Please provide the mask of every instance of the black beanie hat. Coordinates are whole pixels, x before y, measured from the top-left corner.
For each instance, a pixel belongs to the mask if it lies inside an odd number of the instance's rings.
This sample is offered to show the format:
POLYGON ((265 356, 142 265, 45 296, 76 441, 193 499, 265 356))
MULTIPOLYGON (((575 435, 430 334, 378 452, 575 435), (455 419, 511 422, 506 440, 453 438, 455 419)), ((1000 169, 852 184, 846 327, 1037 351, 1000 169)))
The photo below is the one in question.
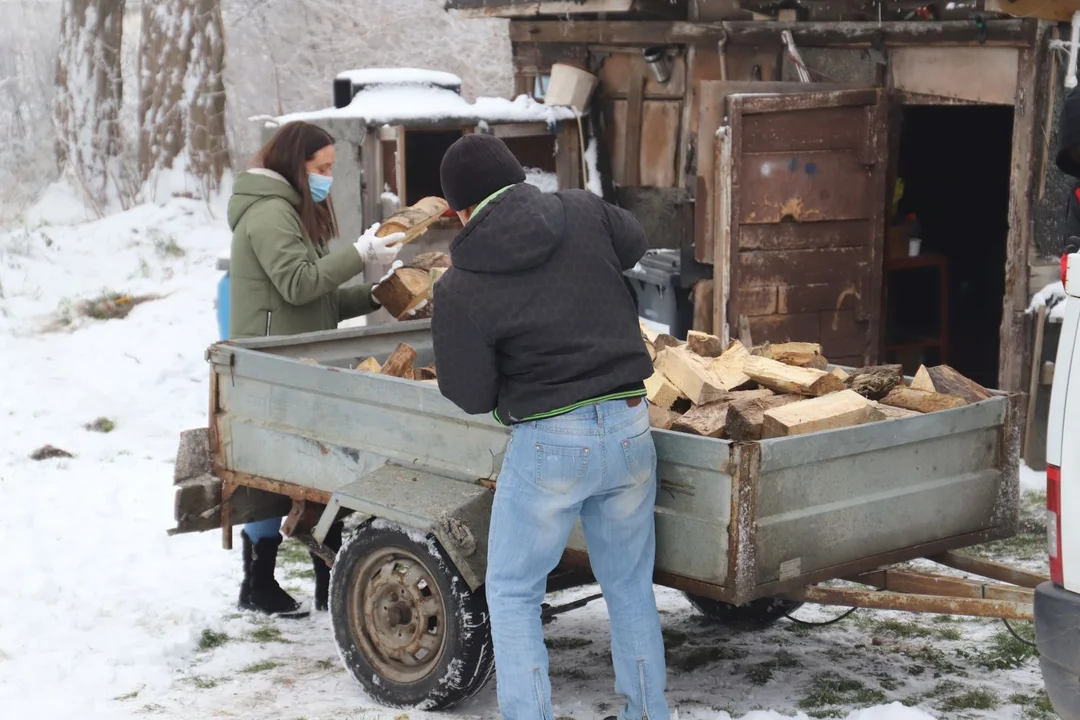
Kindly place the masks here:
POLYGON ((455 211, 461 211, 479 204, 491 195, 507 186, 524 182, 525 174, 520 163, 501 139, 486 134, 472 134, 464 136, 452 144, 443 157, 440 172, 442 191, 451 209, 455 211))

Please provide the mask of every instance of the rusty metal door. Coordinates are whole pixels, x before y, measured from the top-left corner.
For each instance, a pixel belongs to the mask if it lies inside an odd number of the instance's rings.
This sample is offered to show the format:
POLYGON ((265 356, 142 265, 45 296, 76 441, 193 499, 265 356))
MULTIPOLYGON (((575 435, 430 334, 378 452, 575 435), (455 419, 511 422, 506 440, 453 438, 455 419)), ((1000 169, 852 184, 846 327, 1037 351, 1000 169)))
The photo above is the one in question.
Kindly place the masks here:
POLYGON ((794 341, 819 342, 830 361, 857 366, 876 362, 879 343, 883 240, 884 235, 887 122, 884 93, 879 89, 808 90, 804 92, 729 95, 726 100, 726 121, 718 133, 716 168, 717 216, 715 257, 718 320, 725 320, 732 337, 748 328, 754 343, 794 341))

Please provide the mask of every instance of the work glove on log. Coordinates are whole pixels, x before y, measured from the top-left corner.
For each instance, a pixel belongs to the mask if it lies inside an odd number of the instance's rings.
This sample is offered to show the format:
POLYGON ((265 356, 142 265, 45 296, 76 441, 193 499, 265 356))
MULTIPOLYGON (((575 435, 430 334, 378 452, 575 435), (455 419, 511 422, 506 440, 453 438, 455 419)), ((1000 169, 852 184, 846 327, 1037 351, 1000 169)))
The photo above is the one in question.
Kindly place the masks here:
POLYGON ((407 237, 404 233, 395 233, 378 238, 376 234, 380 227, 380 223, 375 223, 354 243, 354 247, 366 263, 387 263, 393 261, 401 248, 390 247, 402 241, 407 237))

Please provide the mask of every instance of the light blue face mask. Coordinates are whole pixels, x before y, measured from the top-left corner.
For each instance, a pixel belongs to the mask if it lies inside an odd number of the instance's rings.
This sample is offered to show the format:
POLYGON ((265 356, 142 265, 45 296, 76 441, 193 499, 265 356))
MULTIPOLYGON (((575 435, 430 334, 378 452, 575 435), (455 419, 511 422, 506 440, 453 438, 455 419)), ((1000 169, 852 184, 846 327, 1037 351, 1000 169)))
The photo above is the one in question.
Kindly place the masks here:
POLYGON ((325 176, 314 173, 308 173, 308 181, 311 195, 315 202, 323 202, 327 197, 330 190, 333 178, 328 176, 325 176))

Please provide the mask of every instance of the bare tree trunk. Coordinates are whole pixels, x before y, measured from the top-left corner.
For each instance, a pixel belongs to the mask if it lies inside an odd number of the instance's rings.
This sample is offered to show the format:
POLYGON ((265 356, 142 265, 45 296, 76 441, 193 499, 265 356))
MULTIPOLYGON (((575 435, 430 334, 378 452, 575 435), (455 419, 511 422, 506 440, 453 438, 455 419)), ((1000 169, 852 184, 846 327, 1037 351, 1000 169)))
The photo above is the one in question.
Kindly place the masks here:
POLYGON ((63 0, 60 46, 57 62, 55 112, 57 131, 56 153, 61 172, 71 174, 81 184, 100 212, 108 201, 110 187, 117 187, 122 138, 118 122, 122 101, 121 45, 125 0, 63 0))
POLYGON ((220 0, 143 0, 143 40, 140 51, 140 129, 139 158, 140 172, 144 181, 162 170, 180 167, 199 179, 206 195, 217 189, 229 164, 225 122, 225 93, 223 79, 225 47, 220 0))

